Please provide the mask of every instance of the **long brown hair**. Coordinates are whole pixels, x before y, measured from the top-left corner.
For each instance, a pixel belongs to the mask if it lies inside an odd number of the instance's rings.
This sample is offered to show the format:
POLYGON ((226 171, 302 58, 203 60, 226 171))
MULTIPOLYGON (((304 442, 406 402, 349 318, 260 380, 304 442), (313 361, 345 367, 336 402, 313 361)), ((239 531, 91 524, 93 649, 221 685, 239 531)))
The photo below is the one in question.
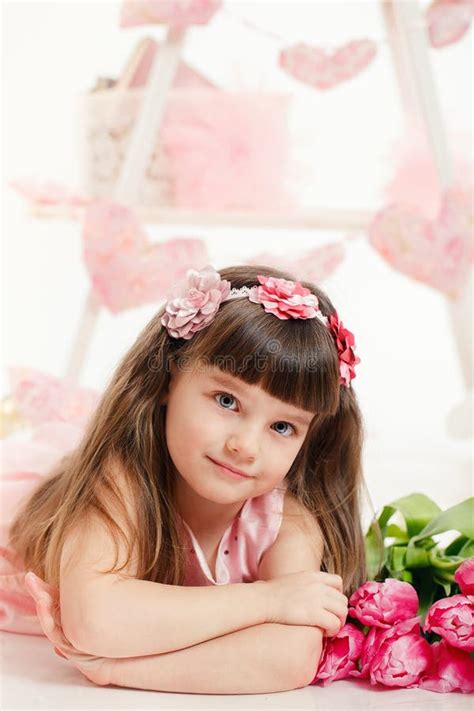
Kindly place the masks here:
MULTIPOLYGON (((171 365, 204 359, 250 384, 259 384, 269 395, 315 413, 303 444, 285 479, 289 491, 316 517, 325 543, 321 569, 341 575, 348 595, 367 579, 364 539, 361 522, 361 494, 363 482, 361 459, 363 432, 361 415, 353 388, 339 385, 339 361, 332 335, 318 318, 281 320, 267 314, 261 306, 243 298, 222 303, 212 323, 188 340, 171 338, 161 323, 163 308, 154 317, 119 364, 79 445, 33 492, 10 526, 10 542, 26 566, 57 587, 61 550, 67 531, 93 511, 103 519, 117 543, 119 535, 125 542, 129 561, 133 547, 137 552, 137 578, 181 585, 184 579, 185 557, 181 541, 179 519, 173 505, 173 466, 164 437, 166 406, 163 402, 169 384, 171 365), (132 521, 113 479, 114 461, 126 475, 140 523, 132 521), (115 519, 110 504, 113 500, 127 523, 128 537, 115 519)), ((221 278, 229 280, 234 288, 255 286, 259 274, 294 280, 294 275, 268 267, 245 265, 220 270, 221 278)), ((327 316, 335 310, 325 293, 311 283, 301 282, 317 296, 322 313, 327 316)), ((121 571, 117 557, 112 572, 121 571)))

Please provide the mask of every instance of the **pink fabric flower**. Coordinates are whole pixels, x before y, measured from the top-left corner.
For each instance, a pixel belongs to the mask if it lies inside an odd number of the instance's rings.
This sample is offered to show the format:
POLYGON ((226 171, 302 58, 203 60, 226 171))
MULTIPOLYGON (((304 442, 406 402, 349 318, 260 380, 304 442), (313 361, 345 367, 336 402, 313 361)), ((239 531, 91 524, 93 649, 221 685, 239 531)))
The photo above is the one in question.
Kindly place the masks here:
POLYGON ((337 312, 329 316, 329 327, 334 336, 339 356, 340 372, 340 383, 347 386, 356 375, 354 368, 360 362, 360 358, 354 354, 355 342, 354 335, 347 329, 343 327, 343 323, 339 319, 337 312))
POLYGON ((462 595, 458 594, 435 602, 430 608, 427 614, 423 628, 424 631, 432 631, 444 638, 448 644, 467 652, 474 652, 474 631, 473 627, 474 595, 462 595))
POLYGON ((249 300, 255 303, 262 303, 265 311, 274 315, 283 320, 293 318, 306 319, 315 317, 320 309, 316 295, 312 294, 309 289, 303 287, 300 283, 274 277, 266 277, 262 275, 258 275, 259 287, 249 295, 249 300))
POLYGON ((230 281, 220 279, 220 275, 210 264, 200 271, 190 269, 187 273, 187 281, 178 287, 174 295, 167 303, 164 316, 161 321, 172 337, 189 340, 194 334, 207 326, 214 318, 221 303, 230 294, 230 281))
POLYGON ((202 25, 207 24, 222 4, 222 0, 123 0, 121 12, 120 27, 130 27, 145 24, 167 24, 177 29, 182 29, 192 25, 202 25))
POLYGON ((463 595, 474 595, 474 557, 471 557, 463 562, 457 569, 454 576, 454 579, 458 585, 463 595))
POLYGON ((370 680, 373 685, 378 683, 392 687, 416 687, 422 674, 429 668, 432 658, 431 646, 421 635, 419 626, 420 618, 415 617, 411 619, 398 622, 383 634, 380 644, 374 655, 370 665, 370 680))
POLYGON ((357 668, 349 672, 350 676, 364 679, 370 677, 370 665, 372 660, 380 645, 385 634, 385 630, 377 627, 371 627, 364 641, 364 646, 360 658, 360 670, 357 668))
POLYGON ((432 657, 432 662, 425 675, 423 675, 419 681, 419 688, 435 692, 444 693, 455 692, 470 693, 474 693, 474 661, 467 652, 451 647, 442 640, 431 645, 432 657))
POLYGON ((387 629, 395 622, 411 618, 418 612, 418 596, 414 587, 408 583, 391 578, 387 578, 384 582, 368 581, 356 590, 351 597, 348 614, 366 625, 387 629))
POLYGON ((365 634, 353 624, 347 622, 334 637, 325 639, 322 653, 317 673, 311 684, 315 684, 319 682, 324 686, 331 682, 348 677, 353 670, 356 669, 356 663, 359 658, 365 642, 365 634))

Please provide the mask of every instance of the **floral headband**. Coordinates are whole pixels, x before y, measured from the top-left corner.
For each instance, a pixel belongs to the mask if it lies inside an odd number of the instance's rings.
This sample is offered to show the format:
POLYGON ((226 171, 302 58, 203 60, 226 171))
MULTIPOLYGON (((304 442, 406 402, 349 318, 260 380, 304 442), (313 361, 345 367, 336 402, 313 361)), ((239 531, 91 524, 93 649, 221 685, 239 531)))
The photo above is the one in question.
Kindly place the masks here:
POLYGON ((229 281, 221 279, 220 274, 209 264, 202 271, 188 270, 185 282, 177 286, 171 297, 167 301, 161 322, 171 337, 189 340, 197 332, 209 325, 214 318, 222 302, 244 297, 255 303, 262 304, 265 311, 283 320, 318 318, 333 335, 338 352, 340 369, 340 383, 347 386, 356 375, 354 368, 361 360, 354 354, 355 342, 353 334, 344 327, 336 312, 327 317, 321 313, 317 297, 298 282, 258 275, 260 286, 236 288, 232 288, 229 281))

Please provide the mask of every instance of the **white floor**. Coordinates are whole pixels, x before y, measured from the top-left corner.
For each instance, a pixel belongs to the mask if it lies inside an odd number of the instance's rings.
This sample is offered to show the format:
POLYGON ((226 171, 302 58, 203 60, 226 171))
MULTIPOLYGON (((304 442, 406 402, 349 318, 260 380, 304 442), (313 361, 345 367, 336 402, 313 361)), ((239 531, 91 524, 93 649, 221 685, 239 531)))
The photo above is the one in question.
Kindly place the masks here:
POLYGON ((5 633, 0 633, 2 673, 1 711, 40 709, 86 709, 90 710, 115 709, 216 709, 228 708, 239 709, 316 709, 323 711, 327 709, 343 711, 405 709, 416 710, 429 708, 433 711, 473 711, 473 697, 457 693, 440 694, 414 689, 393 690, 380 688, 372 688, 367 682, 351 681, 339 681, 325 687, 308 687, 294 691, 271 694, 245 695, 193 695, 146 691, 113 687, 99 687, 90 682, 65 660, 55 655, 50 644, 45 638, 5 633))

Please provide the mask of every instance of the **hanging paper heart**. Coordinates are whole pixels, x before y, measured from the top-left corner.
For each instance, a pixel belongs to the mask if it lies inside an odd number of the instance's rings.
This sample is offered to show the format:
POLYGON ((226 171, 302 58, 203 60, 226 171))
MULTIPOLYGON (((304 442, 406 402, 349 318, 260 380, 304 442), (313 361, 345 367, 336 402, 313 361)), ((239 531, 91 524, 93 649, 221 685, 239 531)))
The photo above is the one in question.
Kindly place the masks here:
POLYGON ((474 7, 472 0, 434 0, 426 10, 426 20, 429 39, 432 46, 436 48, 443 47, 456 42, 467 32, 471 24, 474 7))
POLYGON ((36 205, 62 205, 74 207, 79 207, 84 206, 90 203, 91 199, 82 193, 69 189, 65 185, 48 180, 41 181, 33 178, 21 178, 9 182, 9 186, 32 203, 36 205))
POLYGON ((121 205, 98 200, 90 206, 85 215, 83 232, 84 246, 84 257, 92 282, 94 290, 102 303, 114 313, 130 308, 163 299, 175 282, 183 278, 189 268, 201 269, 208 263, 209 259, 205 243, 201 239, 178 238, 155 244, 148 242, 139 222, 131 210, 121 205))
POLYGON ((337 268, 344 258, 344 249, 342 243, 334 243, 336 244, 325 245, 306 252, 299 257, 294 259, 269 253, 260 253, 245 262, 248 264, 263 265, 290 272, 296 276, 299 280, 312 282, 318 284, 324 281, 337 268))
POLYGON ((319 89, 329 89, 355 76, 370 64, 377 52, 377 45, 372 40, 355 40, 330 53, 320 48, 301 43, 285 49, 280 52, 279 65, 295 78, 319 89))
POLYGON ((438 217, 432 221, 425 220, 414 208, 403 205, 391 205, 378 213, 369 229, 369 242, 394 268, 416 280, 440 290, 452 298, 457 296, 469 272, 473 256, 472 215, 473 208, 469 195, 462 190, 453 188, 446 191, 443 197, 438 217))
POLYGON ((122 4, 120 22, 120 27, 128 27, 146 24, 166 24, 178 29, 185 28, 190 25, 202 25, 207 24, 222 4, 221 0, 124 0, 122 4))

